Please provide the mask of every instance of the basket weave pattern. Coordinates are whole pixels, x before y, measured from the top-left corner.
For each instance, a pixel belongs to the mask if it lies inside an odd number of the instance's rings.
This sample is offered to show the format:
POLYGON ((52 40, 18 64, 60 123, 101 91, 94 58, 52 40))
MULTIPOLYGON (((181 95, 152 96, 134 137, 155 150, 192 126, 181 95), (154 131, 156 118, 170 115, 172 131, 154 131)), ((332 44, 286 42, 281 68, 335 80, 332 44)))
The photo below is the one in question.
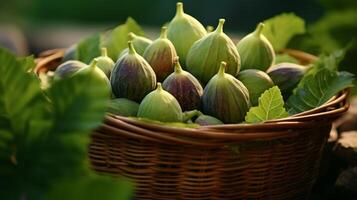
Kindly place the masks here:
MULTIPOLYGON (((153 199, 157 200, 184 199, 190 200, 221 199, 276 199, 280 200, 293 199, 307 199, 317 176, 322 151, 328 137, 332 121, 348 110, 347 92, 344 91, 319 108, 286 118, 259 124, 240 124, 209 126, 196 129, 188 129, 168 127, 145 123, 124 117, 108 115, 102 125, 92 135, 92 141, 89 147, 89 156, 93 170, 127 177, 135 180, 136 186, 135 199, 153 199)), ((51 54, 43 54, 43 58, 39 58, 38 72, 45 72, 56 68, 56 61, 62 57, 64 51, 55 51, 51 54), (46 67, 46 63, 50 63, 49 67, 46 67)), ((292 55, 305 62, 311 61, 312 58, 296 51, 292 51, 292 55)))

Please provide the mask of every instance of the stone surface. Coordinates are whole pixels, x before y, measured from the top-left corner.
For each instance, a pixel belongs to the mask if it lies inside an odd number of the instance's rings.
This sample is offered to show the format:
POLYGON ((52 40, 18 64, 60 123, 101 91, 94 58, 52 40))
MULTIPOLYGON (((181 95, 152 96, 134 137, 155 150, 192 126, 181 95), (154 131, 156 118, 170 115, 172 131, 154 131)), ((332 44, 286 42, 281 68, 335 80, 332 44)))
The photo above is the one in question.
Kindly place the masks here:
POLYGON ((337 127, 339 132, 351 131, 352 130, 357 130, 357 97, 354 97, 350 99, 350 107, 347 113, 335 122, 336 126, 337 127))
POLYGON ((336 184, 335 183, 336 189, 335 196, 339 199, 347 200, 352 199, 356 200, 357 198, 357 167, 353 167, 343 171, 337 179, 336 184))
POLYGON ((357 131, 347 131, 349 132, 345 132, 341 133, 340 137, 338 140, 334 149, 334 153, 339 157, 344 160, 351 165, 357 165, 357 131))

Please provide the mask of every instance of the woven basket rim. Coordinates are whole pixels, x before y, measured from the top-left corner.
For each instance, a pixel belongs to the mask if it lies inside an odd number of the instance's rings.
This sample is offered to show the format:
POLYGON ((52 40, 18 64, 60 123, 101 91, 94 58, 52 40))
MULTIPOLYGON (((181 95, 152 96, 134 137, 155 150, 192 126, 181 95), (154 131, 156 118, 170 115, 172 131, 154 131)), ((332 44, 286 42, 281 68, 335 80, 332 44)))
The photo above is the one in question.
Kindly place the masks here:
MULTIPOLYGON (((278 137, 293 137, 290 130, 297 129, 302 130, 306 128, 311 128, 319 126, 325 126, 344 113, 348 110, 349 106, 347 99, 349 93, 348 90, 344 90, 324 104, 314 109, 310 110, 281 119, 267 121, 262 123, 248 124, 226 124, 220 125, 202 126, 195 128, 189 128, 165 126, 156 124, 152 124, 126 117, 109 114, 105 117, 105 121, 99 129, 103 128, 114 133, 130 135, 134 137, 155 141, 163 141, 207 146, 227 143, 227 140, 244 141, 258 139, 270 139, 278 137), (192 140, 192 138, 199 139, 211 139, 216 140, 213 142, 199 142, 192 140), (189 140, 179 137, 189 137, 189 140)), ((55 49, 41 53, 37 61, 36 73, 42 73, 55 69, 62 58, 64 54, 65 49, 55 49), (47 67, 51 63, 51 67, 47 67)), ((303 63, 313 63, 317 58, 310 54, 296 50, 290 49, 283 49, 284 52, 298 59, 303 63)))

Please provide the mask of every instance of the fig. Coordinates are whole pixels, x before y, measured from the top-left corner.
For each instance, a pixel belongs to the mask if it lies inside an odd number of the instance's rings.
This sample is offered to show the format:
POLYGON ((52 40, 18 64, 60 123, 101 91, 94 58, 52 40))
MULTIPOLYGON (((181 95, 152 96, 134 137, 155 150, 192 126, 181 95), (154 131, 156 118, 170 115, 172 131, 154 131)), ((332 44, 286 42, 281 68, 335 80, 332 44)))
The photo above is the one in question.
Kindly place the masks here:
POLYGON ((108 90, 108 97, 109 95, 111 90, 111 86, 109 80, 106 75, 101 69, 97 67, 98 60, 96 59, 94 59, 89 66, 84 67, 79 70, 73 74, 73 76, 77 76, 84 75, 91 73, 95 73, 95 76, 96 78, 104 83, 103 85, 107 85, 106 86, 105 90, 108 90))
MULTIPOLYGON (((135 48, 138 54, 142 56, 144 53, 144 52, 148 45, 150 45, 152 42, 153 41, 149 39, 141 36, 139 36, 131 32, 128 35, 128 41, 132 41, 133 45, 135 48)), ((129 52, 129 48, 125 48, 120 54, 118 58, 119 58, 125 54, 129 52)))
POLYGON ((183 122, 183 114, 180 106, 178 102, 173 95, 166 91, 162 88, 161 83, 157 83, 157 89, 147 94, 140 104, 138 112, 137 117, 160 121, 163 122, 183 122))
POLYGON ((168 37, 170 41, 174 44, 176 51, 182 62, 184 65, 186 62, 186 58, 187 54, 193 43, 201 38, 207 34, 207 33, 203 25, 197 20, 188 14, 184 13, 183 6, 182 2, 178 2, 176 8, 176 13, 174 17, 171 21, 168 26, 168 37))
POLYGON ((148 62, 153 69, 156 75, 157 79, 157 81, 163 81, 172 71, 174 65, 174 61, 177 56, 175 48, 171 41, 167 39, 167 27, 163 26, 165 27, 162 27, 160 37, 147 47, 145 51, 143 56, 148 62))
POLYGON ((183 70, 179 62, 179 58, 176 58, 174 72, 167 77, 163 83, 163 88, 174 96, 178 101, 183 111, 186 111, 200 108, 201 101, 201 97, 203 93, 203 89, 201 85, 197 79, 187 71, 183 70))
POLYGON ((75 60, 77 55, 76 56, 77 50, 77 44, 73 44, 75 45, 72 45, 68 48, 65 50, 64 55, 61 61, 63 63, 70 60, 75 60))
POLYGON ((216 30, 208 34, 204 37, 193 44, 188 53, 186 63, 187 70, 190 72, 204 84, 206 84, 217 72, 219 68, 220 62, 223 61, 227 63, 227 67, 226 72, 234 76, 238 74, 240 67, 240 57, 233 42, 223 31, 224 19, 220 19, 216 30))
POLYGON ((151 67, 143 57, 137 54, 132 42, 130 40, 128 43, 129 48, 129 52, 118 59, 111 74, 110 80, 112 88, 113 94, 118 98, 126 98, 132 100, 136 102, 140 102, 148 93, 155 89, 156 81, 156 77, 155 73, 151 67))
POLYGON ((222 61, 219 70, 217 74, 213 76, 204 89, 204 92, 202 98, 202 109, 204 114, 212 116, 220 120, 225 123, 237 123, 243 121, 246 114, 250 107, 249 93, 246 87, 238 80, 233 76, 225 72, 226 63, 222 61))
POLYGON ((273 81, 275 85, 277 85, 281 91, 283 96, 285 99, 289 97, 291 95, 293 90, 298 84, 308 68, 309 67, 302 66, 297 64, 289 63, 279 63, 279 64, 272 66, 267 72, 273 81))
POLYGON ((139 106, 139 104, 135 102, 125 98, 118 98, 114 99, 111 99, 109 103, 109 107, 108 107, 107 111, 113 114, 128 117, 135 117, 137 114, 139 106))
POLYGON ((103 47, 101 50, 101 56, 96 58, 97 60, 97 67, 98 67, 106 74, 109 79, 110 77, 111 72, 113 69, 115 64, 113 60, 109 57, 108 56, 107 52, 107 48, 103 47))
POLYGON ((237 77, 244 85, 248 90, 249 91, 249 95, 252 106, 257 106, 258 104, 258 99, 263 92, 268 89, 274 86, 274 84, 271 78, 265 72, 258 70, 252 69, 248 69, 240 72, 237 77))
POLYGON ((214 31, 214 27, 209 25, 205 27, 207 28, 206 29, 207 33, 210 33, 214 31))
POLYGON ((240 56, 241 56, 241 64, 242 70, 247 69, 257 69, 262 71, 266 71, 274 62, 275 57, 275 53, 273 48, 271 44, 268 40, 262 33, 264 27, 264 23, 259 23, 256 28, 254 32, 250 33, 239 41, 236 46, 240 56))
POLYGON ((220 120, 214 117, 207 115, 205 115, 201 113, 195 120, 194 122, 197 124, 202 125, 200 126, 215 125, 222 124, 224 123, 220 120))
POLYGON ((87 65, 79 61, 74 60, 71 60, 67 61, 58 66, 54 72, 54 75, 53 80, 55 81, 63 78, 68 77, 72 75, 76 72, 82 68, 87 67, 87 65))

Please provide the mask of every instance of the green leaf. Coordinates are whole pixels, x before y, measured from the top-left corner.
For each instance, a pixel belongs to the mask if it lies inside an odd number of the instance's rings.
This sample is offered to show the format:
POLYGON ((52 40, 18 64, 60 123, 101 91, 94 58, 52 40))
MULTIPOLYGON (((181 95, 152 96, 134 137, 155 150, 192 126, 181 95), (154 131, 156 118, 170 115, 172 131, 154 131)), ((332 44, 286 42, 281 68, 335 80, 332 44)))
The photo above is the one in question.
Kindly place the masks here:
POLYGON ((306 32, 305 27, 305 23, 303 19, 297 16, 293 13, 284 13, 264 21, 265 26, 263 30, 263 35, 267 37, 267 38, 271 43, 275 50, 275 51, 279 51, 284 48, 286 47, 292 37, 299 34, 303 34, 306 32))
POLYGON ((92 200, 99 200, 97 199, 106 200, 125 200, 132 199, 133 188, 133 184, 125 180, 121 179, 102 176, 94 175, 85 178, 77 179, 69 178, 71 179, 64 179, 58 182, 54 188, 50 192, 47 199, 56 200, 60 200, 64 199, 69 200, 77 200, 81 199, 92 200))
POLYGON ((288 114, 285 109, 284 106, 284 102, 280 90, 277 86, 275 86, 265 91, 259 98, 259 105, 255 107, 251 107, 247 114, 245 118, 245 121, 249 123, 254 123, 263 122, 269 120, 283 118, 288 116, 288 114))
POLYGON ((127 182, 96 176, 89 170, 88 147, 90 140, 89 133, 100 124, 105 114, 106 104, 109 99, 109 90, 103 81, 98 79, 94 72, 71 77, 57 82, 48 90, 48 98, 41 90, 38 78, 34 75, 27 72, 34 66, 30 58, 17 58, 6 50, 0 48, 0 73, 2 77, 0 81, 0 195, 2 199, 13 199, 44 200, 50 190, 57 188, 57 182, 72 186, 72 191, 67 187, 68 191, 62 190, 63 199, 83 199, 75 196, 90 199, 95 196, 110 199, 129 199, 128 195, 132 190, 125 186, 127 182), (65 179, 67 183, 61 182, 65 179))
POLYGON ((294 114, 306 111, 317 107, 323 104, 335 95, 340 91, 346 88, 353 86, 353 82, 354 78, 353 74, 346 72, 342 72, 332 71, 327 68, 321 68, 316 72, 305 75, 303 79, 298 86, 294 91, 293 95, 290 96, 287 101, 288 111, 290 114, 294 114))
POLYGON ((101 49, 100 51, 101 41, 101 36, 100 34, 96 34, 94 35, 84 39, 78 43, 76 51, 77 60, 81 61, 87 64, 88 64, 95 58, 101 55, 101 49))
POLYGON ((42 97, 42 92, 39 86, 39 80, 33 75, 26 73, 33 64, 34 64, 33 59, 29 58, 18 59, 11 53, 4 49, 0 49, 0 59, 1 63, 0 70, 1 77, 0 82, 0 119, 6 119, 10 124, 11 128, 15 129, 20 132, 23 132, 28 129, 27 124, 34 116, 38 114, 39 110, 33 110, 40 104, 39 100, 44 100, 42 97))
POLYGON ((275 61, 276 64, 281 63, 287 62, 292 63, 299 64, 299 60, 298 60, 295 58, 287 54, 276 54, 275 61))
POLYGON ((103 82, 98 80, 94 70, 93 70, 86 74, 80 74, 54 83, 48 92, 53 104, 54 124, 52 132, 56 133, 79 132, 87 132, 99 126, 104 118, 108 103, 110 94, 109 88, 103 82))
POLYGON ((36 64, 35 61, 34 56, 28 56, 26 57, 21 57, 17 59, 21 65, 23 65, 25 71, 27 71, 35 68, 36 64))
POLYGON ((136 34, 141 36, 145 34, 135 20, 130 17, 126 20, 125 24, 120 25, 115 28, 104 38, 104 42, 103 46, 108 48, 108 56, 112 58, 115 62, 122 50, 126 48, 128 44, 127 45, 128 37, 128 33, 132 32, 136 34))

